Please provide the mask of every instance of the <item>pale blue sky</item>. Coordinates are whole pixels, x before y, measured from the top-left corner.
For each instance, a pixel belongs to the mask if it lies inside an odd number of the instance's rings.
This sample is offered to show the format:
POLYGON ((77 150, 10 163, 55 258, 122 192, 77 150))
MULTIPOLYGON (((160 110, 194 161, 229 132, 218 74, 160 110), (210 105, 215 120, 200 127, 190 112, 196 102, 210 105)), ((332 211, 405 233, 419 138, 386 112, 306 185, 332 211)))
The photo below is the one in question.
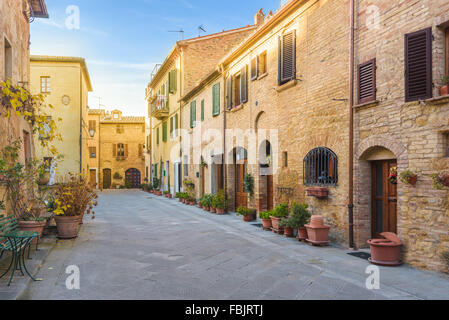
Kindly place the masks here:
POLYGON ((184 29, 186 38, 198 37, 198 26, 203 25, 208 34, 241 27, 253 23, 253 16, 262 7, 266 13, 270 10, 276 11, 279 7, 280 0, 229 0, 225 1, 209 0, 128 0, 124 1, 112 0, 45 0, 51 19, 37 19, 31 26, 31 54, 74 56, 84 57, 87 61, 94 89, 89 102, 91 108, 99 108, 99 96, 104 109, 111 110, 117 108, 129 115, 146 115, 147 106, 144 100, 144 91, 149 79, 149 75, 155 63, 162 62, 180 36, 178 33, 171 33, 167 31, 184 29), (69 30, 66 26, 66 8, 72 5, 78 6, 80 13, 80 30, 69 30))

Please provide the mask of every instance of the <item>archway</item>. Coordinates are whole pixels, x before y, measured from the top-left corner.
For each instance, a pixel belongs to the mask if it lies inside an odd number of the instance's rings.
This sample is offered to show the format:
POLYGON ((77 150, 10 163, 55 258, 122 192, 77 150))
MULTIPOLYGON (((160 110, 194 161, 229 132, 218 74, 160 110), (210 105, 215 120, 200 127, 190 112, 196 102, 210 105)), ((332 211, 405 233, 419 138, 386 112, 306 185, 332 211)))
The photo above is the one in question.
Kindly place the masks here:
POLYGON ((125 174, 126 178, 126 185, 131 187, 134 188, 139 188, 141 184, 141 175, 140 171, 134 168, 130 169, 128 169, 125 174))

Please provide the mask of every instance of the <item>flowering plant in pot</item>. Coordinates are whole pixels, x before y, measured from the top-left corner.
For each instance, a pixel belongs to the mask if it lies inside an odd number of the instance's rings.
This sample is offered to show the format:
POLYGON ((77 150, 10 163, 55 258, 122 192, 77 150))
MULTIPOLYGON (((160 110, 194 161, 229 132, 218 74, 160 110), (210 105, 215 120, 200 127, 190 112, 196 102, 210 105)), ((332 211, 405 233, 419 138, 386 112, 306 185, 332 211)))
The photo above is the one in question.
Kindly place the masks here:
POLYGON ((246 222, 250 222, 255 220, 256 213, 257 215, 256 209, 252 209, 241 206, 237 210, 237 215, 242 216, 243 216, 243 220, 246 222))
POLYGON ((273 231, 281 233, 280 232, 283 230, 279 223, 282 219, 282 218, 286 218, 289 214, 289 209, 288 204, 282 204, 278 206, 273 210, 271 218, 272 222, 273 231))
POLYGON ((92 214, 92 219, 96 218, 93 209, 97 204, 98 197, 94 190, 78 175, 71 174, 66 183, 61 184, 57 186, 54 197, 53 211, 58 231, 58 237, 62 239, 70 239, 78 237, 79 225, 85 213, 92 214))
POLYGON ((434 189, 439 190, 443 189, 445 187, 449 187, 449 174, 445 173, 441 173, 439 174, 433 174, 432 177, 433 185, 434 189))
POLYGON ((389 182, 394 185, 397 185, 398 183, 398 174, 397 167, 392 167, 390 170, 389 178, 389 182))
POLYGON ((449 95, 449 76, 445 76, 442 78, 442 82, 443 84, 440 88, 440 95, 442 96, 449 95))
POLYGON ((414 186, 417 182, 418 176, 417 174, 409 170, 404 170, 406 171, 402 171, 399 176, 401 182, 402 182, 405 184, 414 186))
POLYGON ((213 201, 212 206, 216 209, 216 213, 222 215, 220 214, 224 214, 227 206, 227 199, 224 190, 220 190, 214 197, 212 203, 213 201))
POLYGON ((298 240, 304 241, 304 240, 308 239, 307 229, 306 229, 305 225, 309 223, 312 215, 310 211, 308 209, 308 204, 300 204, 294 203, 292 207, 292 211, 291 218, 294 222, 294 228, 298 228, 298 240))
POLYGON ((207 194, 203 196, 201 202, 202 202, 202 206, 205 211, 210 211, 210 210, 212 203, 212 195, 208 194, 207 194))
POLYGON ((272 211, 264 211, 259 213, 259 216, 262 221, 263 227, 266 230, 268 230, 272 228, 272 221, 271 217, 273 213, 272 211))

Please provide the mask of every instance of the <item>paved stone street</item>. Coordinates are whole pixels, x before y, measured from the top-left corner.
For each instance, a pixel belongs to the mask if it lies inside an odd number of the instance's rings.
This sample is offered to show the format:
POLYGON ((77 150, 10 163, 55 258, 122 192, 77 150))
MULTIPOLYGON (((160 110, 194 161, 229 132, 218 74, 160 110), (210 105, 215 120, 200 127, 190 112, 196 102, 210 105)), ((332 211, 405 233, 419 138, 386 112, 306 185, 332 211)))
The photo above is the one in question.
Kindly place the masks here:
POLYGON ((381 290, 370 291, 365 288, 367 261, 347 255, 347 250, 338 247, 316 248, 262 230, 232 215, 222 216, 212 215, 194 207, 188 207, 175 200, 170 200, 138 191, 109 191, 101 193, 96 219, 85 223, 78 239, 71 241, 60 241, 49 255, 38 275, 44 281, 32 283, 22 298, 27 299, 253 299, 449 299, 449 278, 443 275, 415 270, 407 266, 396 268, 381 268, 381 290), (66 267, 74 264, 80 268, 81 280, 81 290, 68 290, 65 284, 67 276, 66 267))

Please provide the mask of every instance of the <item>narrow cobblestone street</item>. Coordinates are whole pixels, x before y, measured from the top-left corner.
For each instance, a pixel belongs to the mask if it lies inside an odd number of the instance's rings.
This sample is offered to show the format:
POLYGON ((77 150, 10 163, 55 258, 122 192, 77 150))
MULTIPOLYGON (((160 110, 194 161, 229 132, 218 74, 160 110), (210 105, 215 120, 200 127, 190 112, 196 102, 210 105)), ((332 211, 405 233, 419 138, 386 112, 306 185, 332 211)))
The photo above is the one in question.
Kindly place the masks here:
POLYGON ((264 231, 232 215, 220 216, 210 214, 194 207, 187 207, 174 200, 170 200, 138 191, 108 191, 100 194, 95 221, 86 220, 78 239, 70 241, 60 241, 49 255, 37 276, 44 281, 32 283, 22 298, 28 299, 246 299, 449 299, 449 278, 443 275, 415 270, 407 266, 396 268, 381 268, 381 290, 366 290, 365 283, 368 276, 365 272, 369 265, 367 261, 347 255, 347 250, 335 247, 316 248, 264 231), (74 264, 80 268, 81 290, 68 290, 65 283, 67 278, 66 267, 74 264))

